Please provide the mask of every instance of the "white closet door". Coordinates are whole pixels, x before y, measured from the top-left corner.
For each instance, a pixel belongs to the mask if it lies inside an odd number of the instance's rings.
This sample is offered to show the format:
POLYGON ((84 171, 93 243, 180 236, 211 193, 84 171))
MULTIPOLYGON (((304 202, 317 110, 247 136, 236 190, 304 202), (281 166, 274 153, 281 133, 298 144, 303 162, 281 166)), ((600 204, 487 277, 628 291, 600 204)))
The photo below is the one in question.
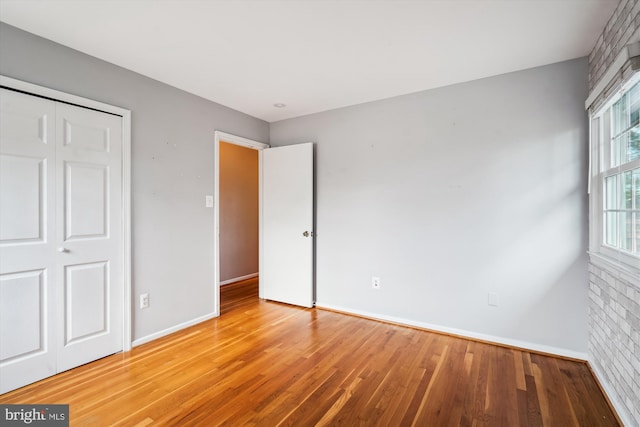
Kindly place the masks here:
POLYGON ((122 350, 123 290, 122 226, 122 119, 118 116, 59 103, 56 112, 57 130, 56 175, 58 189, 56 196, 58 253, 57 251, 57 324, 59 328, 58 368, 60 372, 122 350))
POLYGON ((117 352, 123 349, 123 298, 124 284, 123 261, 122 168, 122 117, 2 89, 0 99, 0 394, 54 374, 117 352))
POLYGON ((56 373, 55 283, 55 216, 55 102, 2 89, 0 93, 0 394, 56 373))

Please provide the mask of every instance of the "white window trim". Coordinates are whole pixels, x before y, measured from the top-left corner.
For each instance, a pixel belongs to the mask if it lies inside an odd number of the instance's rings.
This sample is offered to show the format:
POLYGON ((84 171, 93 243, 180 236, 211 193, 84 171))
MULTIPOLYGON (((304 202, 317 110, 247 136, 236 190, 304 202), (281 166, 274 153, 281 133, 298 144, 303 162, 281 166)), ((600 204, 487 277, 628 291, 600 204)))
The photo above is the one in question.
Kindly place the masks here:
MULTIPOLYGON (((596 111, 589 114, 590 143, 589 164, 589 242, 589 254, 591 262, 597 266, 611 272, 615 277, 620 277, 640 288, 640 258, 611 247, 604 243, 604 218, 603 214, 604 206, 604 177, 611 175, 612 168, 602 171, 600 161, 605 155, 604 150, 608 147, 606 143, 602 143, 603 139, 604 128, 602 119, 605 112, 627 91, 635 84, 640 81, 640 72, 636 72, 633 76, 620 86, 619 90, 614 94, 596 111)), ((618 168, 616 173, 640 167, 640 159, 628 163, 618 168)))

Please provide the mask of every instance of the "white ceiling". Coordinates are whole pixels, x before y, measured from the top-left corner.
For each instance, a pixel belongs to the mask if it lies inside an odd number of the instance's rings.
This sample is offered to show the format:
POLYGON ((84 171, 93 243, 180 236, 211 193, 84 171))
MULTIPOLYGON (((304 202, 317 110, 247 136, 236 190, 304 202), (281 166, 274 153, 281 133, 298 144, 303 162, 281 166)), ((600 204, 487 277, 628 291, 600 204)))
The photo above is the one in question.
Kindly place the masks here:
POLYGON ((617 4, 618 0, 314 0, 159 0, 0 0, 0 20, 65 45, 270 122, 302 115, 481 78, 580 57, 588 55, 617 4), (286 103, 286 108, 274 108, 273 103, 286 103))

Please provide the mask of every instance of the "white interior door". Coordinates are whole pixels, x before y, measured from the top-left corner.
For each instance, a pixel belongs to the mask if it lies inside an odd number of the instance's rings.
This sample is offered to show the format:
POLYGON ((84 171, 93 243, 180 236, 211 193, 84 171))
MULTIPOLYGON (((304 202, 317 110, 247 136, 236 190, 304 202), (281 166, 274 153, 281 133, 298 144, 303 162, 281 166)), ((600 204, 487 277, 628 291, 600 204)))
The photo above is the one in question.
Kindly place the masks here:
POLYGON ((260 281, 265 299, 307 307, 312 307, 314 303, 313 273, 313 143, 300 144, 261 150, 261 174, 262 182, 261 205, 262 216, 260 281))
POLYGON ((122 225, 122 119, 118 116, 60 103, 56 109, 57 135, 56 167, 57 185, 56 200, 58 245, 57 260, 57 323, 59 327, 58 348, 58 371, 60 372, 122 350, 123 288, 122 225))
POLYGON ((3 89, 0 95, 0 391, 5 392, 123 349, 123 292, 124 286, 122 240, 122 117, 73 106, 3 89))
POLYGON ((0 394, 56 373, 55 282, 55 212, 55 102, 0 89, 0 394))

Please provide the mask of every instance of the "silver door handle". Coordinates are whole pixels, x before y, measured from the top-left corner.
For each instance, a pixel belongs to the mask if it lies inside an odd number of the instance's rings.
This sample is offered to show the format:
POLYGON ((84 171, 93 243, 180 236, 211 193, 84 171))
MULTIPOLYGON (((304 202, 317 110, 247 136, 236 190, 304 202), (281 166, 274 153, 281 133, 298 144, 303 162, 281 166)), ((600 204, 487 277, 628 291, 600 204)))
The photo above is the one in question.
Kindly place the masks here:
POLYGON ((58 252, 62 253, 66 253, 70 250, 64 247, 59 247, 58 250, 58 252))
POLYGON ((312 232, 307 231, 303 232, 303 234, 304 237, 309 237, 309 236, 313 237, 314 235, 314 233, 312 232))

